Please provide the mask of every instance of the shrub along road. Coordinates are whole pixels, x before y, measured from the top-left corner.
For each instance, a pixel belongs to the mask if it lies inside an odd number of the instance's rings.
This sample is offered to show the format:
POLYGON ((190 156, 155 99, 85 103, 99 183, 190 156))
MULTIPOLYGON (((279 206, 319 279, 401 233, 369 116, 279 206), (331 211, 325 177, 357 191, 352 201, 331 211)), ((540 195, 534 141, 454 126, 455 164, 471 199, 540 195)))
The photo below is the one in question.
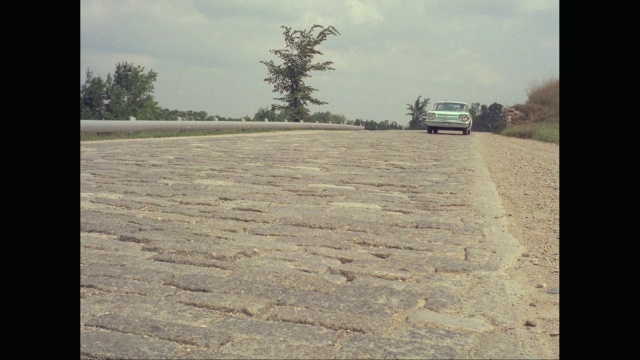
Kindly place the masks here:
MULTIPOLYGON (((531 311, 528 297, 539 291, 520 264, 529 251, 515 234, 489 170, 491 162, 482 157, 489 134, 449 132, 430 135, 423 131, 304 131, 199 137, 81 142, 81 358, 98 358, 557 358, 557 337, 543 331, 557 325, 550 318, 531 311)), ((544 309, 552 313, 559 294, 546 294, 552 298, 544 309)))

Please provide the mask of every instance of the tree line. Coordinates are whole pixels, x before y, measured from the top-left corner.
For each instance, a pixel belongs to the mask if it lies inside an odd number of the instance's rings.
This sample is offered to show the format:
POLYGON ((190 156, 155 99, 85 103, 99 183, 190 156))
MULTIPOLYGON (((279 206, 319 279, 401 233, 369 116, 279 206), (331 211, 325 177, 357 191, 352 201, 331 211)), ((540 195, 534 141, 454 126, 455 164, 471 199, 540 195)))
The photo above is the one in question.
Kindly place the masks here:
MULTIPOLYGON (((309 30, 293 30, 289 27, 282 25, 286 48, 269 50, 280 59, 281 63, 277 64, 272 60, 259 62, 267 67, 268 77, 263 80, 272 85, 274 92, 281 95, 273 99, 280 102, 258 110, 253 117, 231 118, 209 115, 204 111, 185 111, 160 107, 154 97, 154 84, 158 76, 157 72, 150 70, 145 72, 145 67, 126 62, 117 63, 113 75, 107 74, 106 80, 94 75, 91 70, 87 69, 85 82, 80 87, 80 120, 127 120, 131 117, 146 120, 245 121, 264 121, 277 122, 281 121, 331 123, 363 126, 368 130, 378 130, 421 129, 429 99, 420 100, 421 96, 412 104, 408 104, 409 115, 411 119, 407 127, 386 120, 379 122, 361 119, 349 120, 345 116, 323 112, 309 113, 308 104, 323 105, 328 103, 312 97, 316 89, 305 83, 311 72, 332 70, 333 61, 313 62, 316 55, 323 54, 316 48, 330 37, 341 34, 332 26, 313 25, 309 30)), ((500 131, 506 123, 502 105, 495 103, 488 106, 474 103, 470 107, 470 112, 473 118, 473 127, 475 131, 500 131)))

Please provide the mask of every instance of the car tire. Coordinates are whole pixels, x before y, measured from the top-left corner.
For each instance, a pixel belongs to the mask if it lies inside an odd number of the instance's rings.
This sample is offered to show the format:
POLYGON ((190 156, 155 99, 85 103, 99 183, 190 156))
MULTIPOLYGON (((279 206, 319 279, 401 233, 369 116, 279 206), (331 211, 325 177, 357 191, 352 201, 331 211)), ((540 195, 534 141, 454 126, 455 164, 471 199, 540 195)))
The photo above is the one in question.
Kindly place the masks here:
POLYGON ((469 134, 469 130, 467 129, 463 129, 462 133, 463 135, 467 135, 469 134))
POLYGON ((427 130, 428 134, 431 134, 432 132, 432 128, 429 126, 427 126, 427 130))
POLYGON ((436 128, 434 128, 433 131, 434 134, 437 134, 438 133, 438 129, 436 128))

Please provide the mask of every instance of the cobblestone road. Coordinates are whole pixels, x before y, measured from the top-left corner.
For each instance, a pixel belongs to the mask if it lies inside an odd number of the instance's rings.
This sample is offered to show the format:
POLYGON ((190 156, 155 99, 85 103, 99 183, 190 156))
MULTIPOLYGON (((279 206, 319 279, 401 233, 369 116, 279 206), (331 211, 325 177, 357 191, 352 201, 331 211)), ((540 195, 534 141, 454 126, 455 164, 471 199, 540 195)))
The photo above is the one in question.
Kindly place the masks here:
POLYGON ((518 286, 502 272, 523 250, 507 231, 501 203, 478 151, 474 133, 466 137, 457 132, 429 135, 424 131, 292 131, 264 134, 92 142, 81 142, 80 318, 81 358, 454 358, 522 358, 522 338, 518 335, 521 319, 511 301, 518 286))

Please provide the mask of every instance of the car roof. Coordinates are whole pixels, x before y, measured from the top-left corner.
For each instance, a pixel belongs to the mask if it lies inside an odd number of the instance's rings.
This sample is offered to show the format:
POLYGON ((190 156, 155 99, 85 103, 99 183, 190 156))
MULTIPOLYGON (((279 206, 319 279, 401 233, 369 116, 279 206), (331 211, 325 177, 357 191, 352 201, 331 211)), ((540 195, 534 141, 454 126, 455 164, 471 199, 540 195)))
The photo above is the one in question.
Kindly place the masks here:
POLYGON ((467 105, 467 103, 466 102, 454 101, 438 101, 433 104, 444 103, 451 103, 462 104, 467 105))

